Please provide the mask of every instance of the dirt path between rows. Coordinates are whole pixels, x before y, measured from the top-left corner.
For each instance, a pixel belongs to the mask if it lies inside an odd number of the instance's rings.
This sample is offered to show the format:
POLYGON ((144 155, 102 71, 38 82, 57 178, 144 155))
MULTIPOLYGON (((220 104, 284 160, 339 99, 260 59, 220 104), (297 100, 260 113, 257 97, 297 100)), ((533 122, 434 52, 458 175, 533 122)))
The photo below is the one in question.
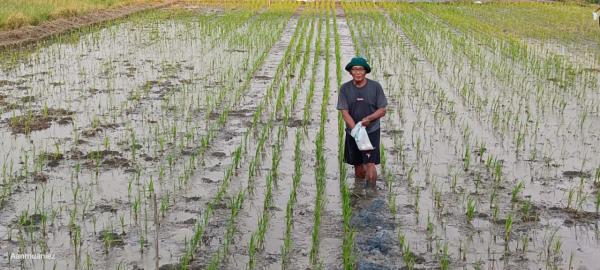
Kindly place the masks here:
POLYGON ((35 26, 27 26, 12 30, 4 31, 0 31, 0 50, 26 45, 51 37, 51 36, 65 33, 74 29, 93 25, 108 21, 126 17, 135 13, 151 9, 163 8, 178 2, 175 0, 169 0, 162 3, 155 3, 137 4, 91 12, 80 16, 65 18, 61 18, 44 22, 35 26))

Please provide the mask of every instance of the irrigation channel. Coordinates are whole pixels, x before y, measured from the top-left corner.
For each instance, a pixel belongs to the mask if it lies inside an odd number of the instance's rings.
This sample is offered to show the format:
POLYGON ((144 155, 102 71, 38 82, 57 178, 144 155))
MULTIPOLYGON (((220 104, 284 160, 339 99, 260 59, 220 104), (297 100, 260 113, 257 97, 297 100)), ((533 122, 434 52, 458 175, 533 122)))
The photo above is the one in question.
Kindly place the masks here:
POLYGON ((489 33, 462 23, 457 11, 431 4, 347 3, 321 2, 301 4, 248 2, 231 5, 184 5, 145 12, 120 20, 54 37, 28 48, 4 50, 0 59, 0 167, 0 269, 500 269, 596 269, 600 262, 600 232, 598 227, 600 198, 599 62, 546 49, 538 43, 489 33), (382 162, 375 191, 355 182, 352 168, 342 163, 344 124, 336 108, 338 86, 351 78, 342 68, 355 55, 367 56, 374 70, 368 77, 381 82, 390 103, 382 123, 382 162), (52 254, 44 259, 18 258, 22 254, 52 254))

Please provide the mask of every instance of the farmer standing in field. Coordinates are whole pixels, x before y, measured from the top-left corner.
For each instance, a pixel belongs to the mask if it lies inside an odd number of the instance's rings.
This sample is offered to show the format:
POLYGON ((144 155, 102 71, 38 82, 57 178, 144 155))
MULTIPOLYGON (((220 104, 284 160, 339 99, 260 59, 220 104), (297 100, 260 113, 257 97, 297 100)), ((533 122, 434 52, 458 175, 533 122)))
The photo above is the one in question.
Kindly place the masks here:
POLYGON ((361 57, 355 57, 346 65, 345 70, 349 72, 353 79, 341 85, 338 95, 337 109, 341 110, 343 118, 346 124, 346 129, 344 157, 345 162, 354 166, 356 179, 366 179, 369 186, 376 188, 377 173, 375 165, 380 164, 380 118, 384 116, 386 112, 387 100, 379 82, 365 78, 367 74, 371 72, 371 68, 366 59, 361 57), (354 139, 349 133, 359 121, 365 127, 366 127, 369 139, 374 148, 373 150, 365 151, 360 151, 354 139))

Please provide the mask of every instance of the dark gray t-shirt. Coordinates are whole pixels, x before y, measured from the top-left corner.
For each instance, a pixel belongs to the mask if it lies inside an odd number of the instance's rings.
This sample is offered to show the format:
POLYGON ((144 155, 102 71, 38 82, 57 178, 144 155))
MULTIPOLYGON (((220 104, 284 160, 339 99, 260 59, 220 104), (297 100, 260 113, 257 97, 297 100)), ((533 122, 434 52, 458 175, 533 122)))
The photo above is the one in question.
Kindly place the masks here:
MULTIPOLYGON (((377 81, 366 79, 367 81, 366 85, 361 88, 359 88, 354 85, 352 80, 341 85, 338 96, 337 110, 350 110, 351 104, 356 101, 359 96, 375 108, 379 109, 387 106, 388 103, 381 85, 377 81)), ((378 119, 368 125, 367 132, 370 133, 379 129, 380 129, 380 120, 378 119)), ((363 119, 354 119, 355 123, 363 119)))

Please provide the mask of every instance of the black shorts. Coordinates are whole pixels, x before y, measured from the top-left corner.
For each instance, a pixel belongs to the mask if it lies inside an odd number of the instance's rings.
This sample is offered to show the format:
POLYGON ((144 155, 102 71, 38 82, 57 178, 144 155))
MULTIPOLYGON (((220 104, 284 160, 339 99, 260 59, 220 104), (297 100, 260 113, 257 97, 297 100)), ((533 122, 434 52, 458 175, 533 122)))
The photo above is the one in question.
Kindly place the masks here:
POLYGON ((355 139, 346 131, 345 141, 344 158, 345 163, 353 165, 360 165, 369 163, 380 164, 380 129, 367 134, 369 135, 369 139, 374 148, 373 150, 367 151, 360 151, 357 146, 355 139))

